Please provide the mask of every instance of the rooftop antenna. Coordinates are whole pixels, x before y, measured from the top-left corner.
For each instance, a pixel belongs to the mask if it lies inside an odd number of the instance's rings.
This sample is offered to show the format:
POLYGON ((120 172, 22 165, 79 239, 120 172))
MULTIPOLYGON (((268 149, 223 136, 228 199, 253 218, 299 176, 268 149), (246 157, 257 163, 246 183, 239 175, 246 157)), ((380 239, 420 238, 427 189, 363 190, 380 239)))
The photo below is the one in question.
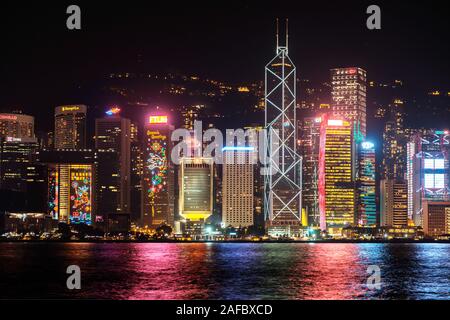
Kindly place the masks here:
POLYGON ((285 47, 286 45, 286 51, 288 48, 288 43, 289 39, 288 30, 288 18, 286 18, 286 42, 285 47))
POLYGON ((279 42, 279 20, 277 17, 276 22, 276 48, 278 54, 279 42))

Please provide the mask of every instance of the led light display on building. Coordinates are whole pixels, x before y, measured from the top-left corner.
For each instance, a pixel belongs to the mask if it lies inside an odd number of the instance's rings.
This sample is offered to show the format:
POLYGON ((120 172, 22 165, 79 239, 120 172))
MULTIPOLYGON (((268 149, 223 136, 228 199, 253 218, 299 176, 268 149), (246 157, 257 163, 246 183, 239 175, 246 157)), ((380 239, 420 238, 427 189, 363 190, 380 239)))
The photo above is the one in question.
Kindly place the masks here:
POLYGON ((111 116, 119 114, 121 111, 122 110, 118 107, 112 107, 112 108, 105 112, 108 116, 111 116))
POLYGON ((147 134, 149 136, 148 155, 146 164, 147 168, 151 173, 150 183, 147 191, 151 202, 154 203, 154 200, 157 193, 166 191, 167 179, 166 180, 168 167, 167 166, 168 159, 167 158, 167 136, 162 135, 158 132, 148 131, 147 134))
POLYGON ((92 224, 92 174, 90 166, 82 165, 72 165, 70 169, 70 214, 69 216, 70 222, 75 224, 79 223, 92 224))
POLYGON ((357 197, 358 205, 357 209, 358 217, 358 224, 364 226, 373 226, 377 224, 376 207, 376 181, 375 172, 376 168, 375 159, 375 147, 373 143, 365 141, 361 143, 361 147, 359 151, 358 160, 358 199, 357 197))
POLYGON ((449 192, 449 161, 448 157, 450 148, 449 147, 448 137, 444 131, 435 131, 434 133, 426 134, 421 137, 420 142, 421 151, 417 157, 422 159, 422 180, 424 199, 447 199, 449 192))
POLYGON ((59 186, 58 183, 58 172, 55 170, 51 170, 49 173, 48 184, 49 188, 48 193, 48 206, 49 212, 52 217, 55 221, 59 219, 59 213, 58 200, 59 202, 58 191, 59 186))
POLYGON ((94 164, 89 164, 49 163, 48 180, 48 212, 54 220, 66 223, 75 224, 84 224, 91 225, 93 221, 93 193, 94 187, 93 176, 94 164))
POLYGON ((155 227, 163 223, 173 225, 174 221, 174 204, 173 171, 169 162, 170 150, 170 135, 173 127, 167 123, 168 119, 167 116, 150 116, 145 128, 145 137, 143 142, 144 162, 142 181, 142 195, 143 205, 141 209, 141 221, 144 226, 151 226, 155 227))

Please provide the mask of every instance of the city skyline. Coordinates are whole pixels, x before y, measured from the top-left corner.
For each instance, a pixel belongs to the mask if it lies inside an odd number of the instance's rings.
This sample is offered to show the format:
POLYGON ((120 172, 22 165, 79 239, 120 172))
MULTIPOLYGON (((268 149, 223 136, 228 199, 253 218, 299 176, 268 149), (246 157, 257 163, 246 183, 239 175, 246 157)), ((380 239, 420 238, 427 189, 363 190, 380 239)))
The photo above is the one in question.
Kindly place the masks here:
POLYGON ((166 317, 192 315, 201 317, 263 315, 270 318, 282 309, 270 300, 403 300, 450 299, 450 219, 450 42, 446 41, 450 25, 441 1, 423 4, 355 1, 302 3, 287 0, 280 4, 247 1, 233 4, 189 3, 171 4, 59 3, 45 9, 41 3, 21 6, 5 5, 0 27, 2 41, 0 119, 0 299, 84 299, 178 300, 160 310, 166 317), (214 308, 189 300, 216 302, 214 308))

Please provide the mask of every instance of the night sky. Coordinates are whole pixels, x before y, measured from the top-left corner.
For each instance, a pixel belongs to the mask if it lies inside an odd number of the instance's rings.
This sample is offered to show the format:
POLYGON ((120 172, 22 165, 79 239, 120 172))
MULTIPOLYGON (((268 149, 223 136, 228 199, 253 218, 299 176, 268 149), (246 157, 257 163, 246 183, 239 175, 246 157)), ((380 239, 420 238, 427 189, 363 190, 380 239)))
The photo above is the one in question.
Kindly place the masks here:
POLYGON ((164 5, 148 1, 144 3, 132 1, 122 2, 92 1, 88 2, 42 1, 30 3, 11 1, 2 4, 0 65, 1 81, 0 109, 4 110, 19 107, 31 113, 49 112, 52 120, 54 106, 69 103, 90 103, 81 96, 74 96, 74 89, 97 85, 109 74, 115 72, 165 72, 174 70, 237 83, 248 81, 263 80, 264 66, 275 53, 275 18, 289 18, 290 30, 290 54, 298 69, 298 77, 328 82, 330 67, 359 66, 367 69, 369 79, 382 80, 402 79, 411 87, 420 90, 439 88, 450 91, 449 35, 450 23, 444 1, 429 1, 416 4, 409 1, 370 2, 360 1, 309 1, 305 5, 298 1, 286 2, 278 1, 263 4, 259 1, 234 3, 223 1, 195 2, 181 6, 174 1, 164 5), (66 29, 66 7, 71 4, 79 4, 82 10, 82 31, 70 31, 66 29), (379 4, 382 12, 382 30, 369 31, 366 27, 366 7, 371 4, 379 4))

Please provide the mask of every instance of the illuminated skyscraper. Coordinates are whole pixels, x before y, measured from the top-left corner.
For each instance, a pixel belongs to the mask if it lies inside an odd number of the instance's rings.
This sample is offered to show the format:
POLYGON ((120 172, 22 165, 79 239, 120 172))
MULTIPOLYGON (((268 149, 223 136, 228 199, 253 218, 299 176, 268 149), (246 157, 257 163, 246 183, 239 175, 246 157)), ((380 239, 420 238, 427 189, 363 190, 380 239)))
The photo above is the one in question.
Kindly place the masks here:
POLYGON ((87 107, 83 105, 70 105, 66 106, 55 107, 55 149, 86 149, 86 117, 87 107))
POLYGON ((142 146, 140 142, 138 125, 132 121, 130 125, 131 133, 131 157, 130 161, 131 165, 130 182, 130 206, 131 218, 132 222, 136 224, 140 224, 141 220, 141 210, 142 186, 143 162, 142 146))
POLYGON ((345 119, 354 122, 359 123, 361 132, 365 138, 366 134, 366 71, 360 68, 354 67, 342 68, 331 69, 332 93, 332 102, 333 116, 339 118, 345 119))
POLYGON ((227 147, 223 148, 222 205, 222 222, 225 227, 231 226, 236 227, 246 227, 254 224, 253 216, 254 192, 254 164, 252 164, 252 156, 255 152, 254 147, 247 147, 242 146, 238 147, 227 147))
POLYGON ((318 184, 319 170, 320 130, 322 119, 321 117, 308 117, 301 120, 299 128, 300 132, 299 143, 302 159, 303 168, 302 204, 308 216, 309 225, 313 225, 318 226, 320 222, 319 201, 319 193, 318 184))
POLYGON ((0 113, 0 137, 7 138, 11 141, 14 139, 31 138, 35 138, 34 125, 34 117, 28 115, 11 113, 0 113))
POLYGON ((179 216, 192 222, 204 222, 213 212, 213 158, 190 158, 184 157, 180 159, 179 186, 180 186, 179 207, 179 216))
POLYGON ((27 174, 31 174, 29 167, 33 166, 35 162, 36 154, 39 148, 36 138, 21 138, 7 137, 5 138, 0 138, 0 189, 11 190, 25 192, 27 183, 27 174))
POLYGON ((380 193, 381 191, 380 204, 381 226, 404 227, 408 225, 408 193, 407 182, 404 180, 382 179, 381 182, 380 193))
POLYGON ((357 224, 364 226, 375 226, 377 223, 376 198, 376 173, 375 150, 374 144, 368 141, 364 141, 358 145, 358 166, 357 173, 358 171, 357 182, 357 224))
POLYGON ((425 235, 435 237, 450 234, 450 201, 432 201, 424 200, 423 203, 423 228, 425 235))
POLYGON ((120 115, 120 109, 116 107, 107 111, 107 117, 95 119, 95 146, 97 150, 104 150, 118 153, 120 173, 117 179, 119 182, 117 186, 117 191, 116 210, 117 212, 128 213, 130 212, 130 195, 131 151, 131 123, 129 119, 122 118, 120 115))
POLYGON ((168 116, 148 116, 144 129, 144 133, 142 150, 143 158, 142 188, 141 221, 142 226, 155 227, 164 223, 173 226, 174 222, 174 174, 170 159, 171 147, 170 140, 173 127, 168 122, 168 116))
POLYGON ((39 162, 48 164, 48 210, 55 220, 62 222, 92 224, 106 219, 107 215, 115 213, 117 206, 118 179, 120 171, 119 160, 116 152, 109 150, 56 150, 52 151, 44 150, 39 153, 39 162))
POLYGON ((407 171, 407 140, 404 125, 404 108, 403 101, 399 99, 395 99, 393 103, 389 107, 389 118, 385 125, 383 135, 383 158, 381 174, 383 179, 389 179, 400 180, 404 179, 407 171))
POLYGON ((288 54, 288 38, 286 30, 286 41, 285 46, 280 46, 278 42, 278 31, 277 38, 276 56, 268 64, 265 69, 265 127, 268 133, 267 148, 268 164, 265 179, 265 199, 264 210, 267 221, 268 233, 273 236, 294 236, 299 235, 301 224, 301 158, 297 153, 297 130, 296 107, 296 69, 288 54))
POLYGON ((408 180, 412 182, 412 189, 413 193, 409 195, 409 210, 416 225, 423 225, 423 212, 425 209, 423 204, 425 200, 430 203, 434 201, 450 201, 450 174, 449 170, 450 144, 450 136, 447 130, 423 130, 412 136, 411 140, 408 144, 408 180))
POLYGON ((325 115, 322 119, 320 138, 319 167, 319 196, 320 226, 322 230, 326 230, 331 234, 340 234, 340 230, 344 227, 355 223, 355 205, 354 158, 355 150, 352 131, 352 123, 341 119, 328 119, 325 115))
POLYGON ((81 164, 55 163, 49 165, 49 187, 48 191, 49 207, 49 212, 55 220, 72 224, 77 224, 81 223, 91 225, 94 221, 93 213, 94 209, 94 202, 93 198, 94 190, 94 164, 81 164))
POLYGON ((27 175, 32 175, 37 174, 32 172, 35 162, 36 154, 39 148, 38 142, 35 136, 34 127, 34 117, 28 115, 12 113, 0 113, 0 189, 12 190, 16 191, 25 192, 27 188, 27 175))

